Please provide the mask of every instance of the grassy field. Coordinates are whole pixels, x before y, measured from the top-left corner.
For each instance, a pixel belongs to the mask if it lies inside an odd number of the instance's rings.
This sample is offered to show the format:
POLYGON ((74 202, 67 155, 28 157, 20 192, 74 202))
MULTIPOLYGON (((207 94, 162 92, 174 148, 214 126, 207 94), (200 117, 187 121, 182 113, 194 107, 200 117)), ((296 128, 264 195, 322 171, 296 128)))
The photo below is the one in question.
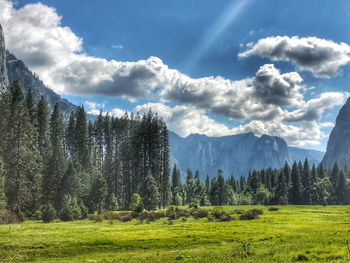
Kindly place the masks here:
POLYGON ((281 206, 279 211, 272 212, 268 211, 268 207, 256 206, 244 206, 232 207, 223 208, 228 212, 238 209, 245 209, 258 208, 263 209, 264 213, 259 219, 248 221, 235 220, 228 222, 209 222, 207 218, 196 220, 190 218, 186 221, 179 219, 171 223, 165 218, 149 223, 141 223, 135 219, 129 222, 110 221, 96 222, 87 220, 70 222, 55 222, 47 224, 36 221, 26 221, 22 224, 8 225, 0 225, 0 262, 135 262, 239 262, 293 262, 302 261, 325 262, 350 262, 350 252, 346 242, 350 239, 350 206, 281 206))

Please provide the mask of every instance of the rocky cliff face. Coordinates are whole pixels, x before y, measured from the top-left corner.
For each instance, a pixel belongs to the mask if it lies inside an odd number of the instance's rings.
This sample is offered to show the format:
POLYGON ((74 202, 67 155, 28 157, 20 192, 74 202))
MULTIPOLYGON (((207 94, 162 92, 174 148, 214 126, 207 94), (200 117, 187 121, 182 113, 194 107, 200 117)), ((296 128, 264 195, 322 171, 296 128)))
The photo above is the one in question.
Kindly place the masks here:
POLYGON ((327 146, 327 150, 322 162, 325 167, 330 168, 337 162, 340 167, 344 167, 346 165, 350 168, 350 97, 340 111, 336 120, 336 124, 331 133, 327 146))
POLYGON ((10 85, 14 80, 19 80, 24 94, 28 93, 30 87, 37 102, 43 95, 51 108, 57 103, 58 103, 61 110, 66 120, 67 120, 71 111, 75 111, 77 107, 65 99, 62 99, 60 95, 57 94, 53 91, 44 85, 44 83, 40 80, 38 76, 31 72, 25 64, 21 60, 17 59, 14 55, 7 51, 6 56, 7 58, 6 63, 8 78, 10 85))
POLYGON ((218 169, 223 170, 223 176, 228 177, 233 173, 236 178, 240 176, 247 176, 250 169, 275 168, 279 168, 283 167, 286 161, 291 164, 294 160, 298 161, 312 158, 315 162, 319 163, 323 156, 323 152, 313 151, 302 149, 293 148, 293 155, 291 155, 289 148, 283 139, 266 135, 257 137, 252 133, 221 137, 209 137, 197 134, 191 135, 186 138, 182 138, 172 132, 169 133, 171 168, 175 163, 184 176, 188 168, 194 171, 198 169, 203 180, 208 173, 211 178, 216 175, 218 169))
POLYGON ((4 33, 1 24, 0 25, 0 92, 3 92, 7 89, 8 85, 8 79, 6 65, 6 51, 4 33))

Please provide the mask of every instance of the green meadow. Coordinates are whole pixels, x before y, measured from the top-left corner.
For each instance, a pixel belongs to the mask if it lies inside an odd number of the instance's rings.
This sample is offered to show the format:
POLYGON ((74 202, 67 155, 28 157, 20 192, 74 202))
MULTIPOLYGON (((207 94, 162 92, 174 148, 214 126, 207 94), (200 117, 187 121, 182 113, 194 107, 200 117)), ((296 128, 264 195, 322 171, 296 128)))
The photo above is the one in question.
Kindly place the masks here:
POLYGON ((20 224, 6 225, 0 225, 0 262, 145 262, 149 263, 156 262, 296 262, 300 261, 319 262, 350 262, 350 250, 347 243, 350 238, 350 206, 278 206, 279 211, 268 211, 268 207, 260 206, 226 206, 225 211, 232 214, 235 220, 223 222, 210 221, 206 218, 195 219, 190 217, 186 221, 182 218, 172 221, 162 218, 153 222, 139 221, 135 219, 128 222, 122 222, 115 220, 105 220, 101 222, 97 222, 86 219, 80 221, 43 223, 39 221, 26 221, 20 224), (263 210, 264 214, 254 220, 241 221, 234 211, 238 209, 245 209, 258 208, 263 210))

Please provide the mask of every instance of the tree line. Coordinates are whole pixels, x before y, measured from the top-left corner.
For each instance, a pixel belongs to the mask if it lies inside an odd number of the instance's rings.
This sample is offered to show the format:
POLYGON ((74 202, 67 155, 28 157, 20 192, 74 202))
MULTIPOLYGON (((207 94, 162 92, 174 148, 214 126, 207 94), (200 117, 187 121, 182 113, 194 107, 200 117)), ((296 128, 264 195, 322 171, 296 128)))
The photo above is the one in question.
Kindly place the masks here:
POLYGON ((322 163, 316 167, 314 163, 311 167, 307 158, 303 164, 301 161, 292 163, 292 167, 286 162, 284 167, 280 169, 263 169, 259 171, 254 170, 250 172, 247 178, 241 176, 237 181, 232 174, 226 181, 221 170, 218 170, 217 175, 211 179, 207 174, 204 181, 200 181, 200 176, 198 170, 193 174, 191 170, 187 170, 185 182, 182 185, 180 170, 174 165, 171 178, 171 204, 176 205, 184 205, 188 204, 195 205, 241 205, 262 204, 285 205, 289 204, 296 205, 341 205, 350 204, 350 171, 346 168, 340 170, 336 162, 332 169, 324 169, 322 163))
POLYGON ((5 208, 21 215, 25 214, 28 218, 39 210, 44 211, 52 209, 62 213, 76 209, 93 212, 105 209, 111 210, 126 209, 130 206, 131 198, 134 193, 138 193, 142 198, 144 205, 148 210, 167 206, 169 198, 169 142, 167 126, 158 116, 150 111, 142 116, 126 113, 120 118, 114 118, 101 113, 95 122, 87 121, 87 116, 83 106, 79 106, 76 111, 71 113, 69 120, 65 122, 57 103, 51 110, 43 96, 37 104, 30 89, 25 97, 19 84, 16 80, 7 93, 0 96, 0 210, 5 208))

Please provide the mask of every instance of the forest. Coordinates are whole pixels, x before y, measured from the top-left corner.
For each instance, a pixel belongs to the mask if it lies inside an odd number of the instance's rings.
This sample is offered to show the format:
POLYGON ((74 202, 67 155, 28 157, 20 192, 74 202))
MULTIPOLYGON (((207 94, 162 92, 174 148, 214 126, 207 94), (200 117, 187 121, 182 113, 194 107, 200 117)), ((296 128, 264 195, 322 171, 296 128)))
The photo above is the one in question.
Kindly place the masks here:
POLYGON ((72 112, 69 119, 65 121, 57 104, 51 110, 43 97, 37 104, 30 90, 24 97, 19 82, 15 81, 8 92, 2 95, 0 101, 0 188, 0 209, 7 209, 16 213, 19 218, 35 218, 44 213, 65 220, 86 218, 89 213, 122 210, 153 210, 171 205, 179 206, 188 205, 192 207, 205 206, 267 204, 282 205, 310 205, 348 204, 349 189, 348 184, 349 172, 346 166, 342 171, 336 163, 332 169, 324 169, 322 163, 317 167, 306 160, 293 163, 291 168, 288 163, 280 170, 270 168, 249 172, 247 179, 242 176, 238 180, 232 175, 226 180, 220 169, 215 177, 207 175, 203 182, 198 171, 187 170, 184 182, 176 164, 170 172, 168 130, 166 124, 151 110, 144 116, 125 113, 122 118, 114 118, 101 112, 94 122, 87 121, 87 116, 83 106, 79 106, 76 112, 72 112))

